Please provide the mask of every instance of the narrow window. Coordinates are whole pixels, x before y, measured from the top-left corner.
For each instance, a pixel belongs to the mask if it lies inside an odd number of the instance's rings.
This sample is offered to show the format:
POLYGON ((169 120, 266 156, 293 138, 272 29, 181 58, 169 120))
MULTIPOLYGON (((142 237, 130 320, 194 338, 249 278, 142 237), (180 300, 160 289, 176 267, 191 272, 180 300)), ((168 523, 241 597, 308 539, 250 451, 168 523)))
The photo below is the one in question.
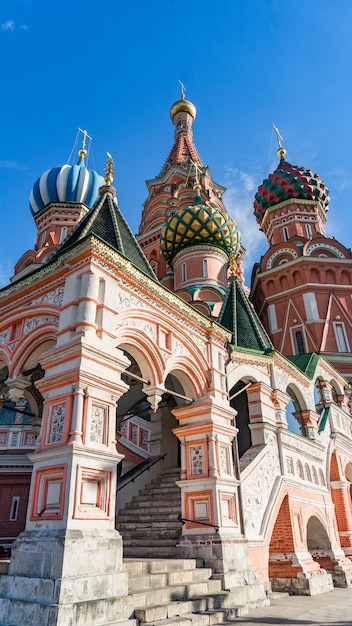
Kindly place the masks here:
POLYGON ((315 295, 312 291, 311 293, 307 293, 303 294, 303 299, 306 313, 306 317, 307 321, 318 320, 319 320, 319 314, 315 295))
POLYGON ((186 281, 187 278, 186 265, 184 262, 182 265, 182 280, 183 282, 186 281))
POLYGON ((65 238, 66 238, 67 234, 67 227, 65 226, 63 227, 62 227, 60 235, 60 242, 58 243, 62 243, 65 238))
POLYGON ((203 259, 203 276, 204 278, 208 278, 208 264, 207 259, 203 259))
POLYGON ((306 234, 308 238, 309 239, 310 239, 312 235, 312 231, 311 226, 310 224, 305 224, 306 234))
POLYGON ((300 331, 295 332, 296 346, 298 354, 304 354, 305 352, 303 337, 302 332, 300 331))
POLYGON ((16 521, 18 516, 19 504, 20 499, 19 496, 13 496, 11 506, 9 520, 12 521, 16 521))
POLYGON ((46 232, 45 230, 42 234, 40 247, 43 247, 45 243, 46 239, 46 232))
POLYGON ((339 352, 350 352, 350 350, 347 337, 344 323, 339 322, 339 323, 334 322, 334 327, 335 335, 337 346, 339 352))
POLYGON ((288 227, 285 226, 283 229, 284 235, 284 240, 287 241, 289 240, 289 234, 288 227))
POLYGON ((274 332, 278 330, 276 312, 275 305, 271 303, 268 307, 268 317, 270 332, 274 332))

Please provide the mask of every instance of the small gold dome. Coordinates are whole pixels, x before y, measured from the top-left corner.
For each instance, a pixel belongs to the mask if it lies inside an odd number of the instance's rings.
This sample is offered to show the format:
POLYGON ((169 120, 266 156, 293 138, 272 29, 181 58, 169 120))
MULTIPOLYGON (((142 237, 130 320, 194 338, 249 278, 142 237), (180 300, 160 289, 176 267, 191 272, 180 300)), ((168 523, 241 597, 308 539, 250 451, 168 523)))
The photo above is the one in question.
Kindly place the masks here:
POLYGON ((172 122, 174 119, 175 115, 181 111, 183 111, 189 113, 195 120, 196 116, 196 108, 193 103, 183 98, 174 103, 171 108, 170 111, 170 115, 172 122))

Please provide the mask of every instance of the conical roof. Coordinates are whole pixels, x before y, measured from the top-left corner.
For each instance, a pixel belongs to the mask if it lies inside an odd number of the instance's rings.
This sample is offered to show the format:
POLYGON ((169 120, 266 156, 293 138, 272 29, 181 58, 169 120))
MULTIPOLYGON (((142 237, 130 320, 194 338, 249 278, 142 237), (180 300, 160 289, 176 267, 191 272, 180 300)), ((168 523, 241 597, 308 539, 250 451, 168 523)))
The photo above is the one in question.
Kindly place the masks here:
POLYGON ((115 188, 108 186, 104 186, 99 189, 100 197, 92 208, 83 218, 73 230, 54 255, 58 255, 63 251, 89 236, 93 235, 101 240, 124 256, 139 269, 146 274, 155 279, 155 275, 131 230, 127 222, 121 212, 114 197, 115 188))
POLYGON ((255 311, 252 307, 248 299, 242 286, 238 280, 237 276, 230 276, 229 285, 227 292, 218 320, 219 323, 232 333, 232 337, 231 344, 236 347, 261 351, 274 347, 271 342, 255 311))

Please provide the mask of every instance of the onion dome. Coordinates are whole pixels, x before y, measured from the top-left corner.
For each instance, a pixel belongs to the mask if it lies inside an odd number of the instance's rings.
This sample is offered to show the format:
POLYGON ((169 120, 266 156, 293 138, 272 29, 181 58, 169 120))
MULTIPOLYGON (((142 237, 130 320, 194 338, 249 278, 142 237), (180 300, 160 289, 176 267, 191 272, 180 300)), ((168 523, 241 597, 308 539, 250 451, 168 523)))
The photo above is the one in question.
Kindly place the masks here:
POLYGON ((66 202, 81 203, 91 208, 98 197, 98 190, 105 182, 103 177, 93 170, 88 170, 84 163, 85 149, 79 151, 80 157, 79 162, 73 166, 66 164, 61 167, 55 167, 42 174, 40 178, 36 181, 30 194, 30 208, 33 215, 40 211, 43 207, 52 202, 66 202))
POLYGON ((189 113, 195 120, 196 116, 196 108, 193 103, 186 99, 185 99, 183 94, 182 93, 181 99, 175 102, 172 106, 170 110, 170 116, 172 121, 173 121, 176 114, 182 111, 183 112, 189 113))
POLYGON ((221 248, 229 255, 232 250, 236 256, 240 248, 240 234, 234 221, 227 215, 222 212, 217 208, 212 206, 204 205, 199 193, 199 185, 196 189, 196 194, 193 205, 182 208, 174 215, 169 220, 164 226, 161 233, 160 242, 162 253, 168 263, 182 250, 190 246, 199 245, 212 245, 221 248))
POLYGON ((285 150, 281 148, 277 151, 280 158, 279 165, 273 173, 268 176, 259 187, 255 195, 254 210, 258 223, 260 223, 267 209, 282 202, 292 199, 296 199, 321 202, 320 203, 324 210, 328 211, 328 204, 330 199, 328 189, 318 175, 307 169, 291 164, 285 160, 285 150))

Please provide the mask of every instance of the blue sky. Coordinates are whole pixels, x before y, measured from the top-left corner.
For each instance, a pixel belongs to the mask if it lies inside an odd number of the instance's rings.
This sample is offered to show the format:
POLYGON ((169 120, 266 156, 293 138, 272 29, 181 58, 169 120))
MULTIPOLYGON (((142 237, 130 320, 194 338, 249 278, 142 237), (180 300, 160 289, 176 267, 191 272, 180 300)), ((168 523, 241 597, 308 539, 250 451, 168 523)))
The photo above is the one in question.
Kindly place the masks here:
POLYGON ((308 3, 279 0, 157 0, 124 2, 117 0, 0 0, 1 114, 0 169, 0 286, 6 284, 19 257, 34 245, 36 230, 28 205, 29 193, 35 181, 44 171, 67 161, 79 126, 88 130, 93 139, 89 166, 103 173, 107 149, 115 159, 115 179, 120 207, 135 233, 138 227, 143 203, 148 195, 144 181, 158 174, 173 142, 173 127, 169 117, 170 106, 179 96, 178 78, 187 86, 186 96, 197 106, 197 118, 194 124, 195 141, 203 162, 209 166, 214 179, 228 188, 224 198, 227 208, 238 224, 247 253, 245 265, 248 281, 251 266, 266 249, 266 239, 259 231, 252 212, 253 197, 257 187, 278 162, 271 123, 275 122, 283 136, 289 162, 314 169, 329 187, 331 198, 327 232, 350 248, 350 209, 352 186, 351 74, 352 70, 352 0, 312 0, 308 3))

